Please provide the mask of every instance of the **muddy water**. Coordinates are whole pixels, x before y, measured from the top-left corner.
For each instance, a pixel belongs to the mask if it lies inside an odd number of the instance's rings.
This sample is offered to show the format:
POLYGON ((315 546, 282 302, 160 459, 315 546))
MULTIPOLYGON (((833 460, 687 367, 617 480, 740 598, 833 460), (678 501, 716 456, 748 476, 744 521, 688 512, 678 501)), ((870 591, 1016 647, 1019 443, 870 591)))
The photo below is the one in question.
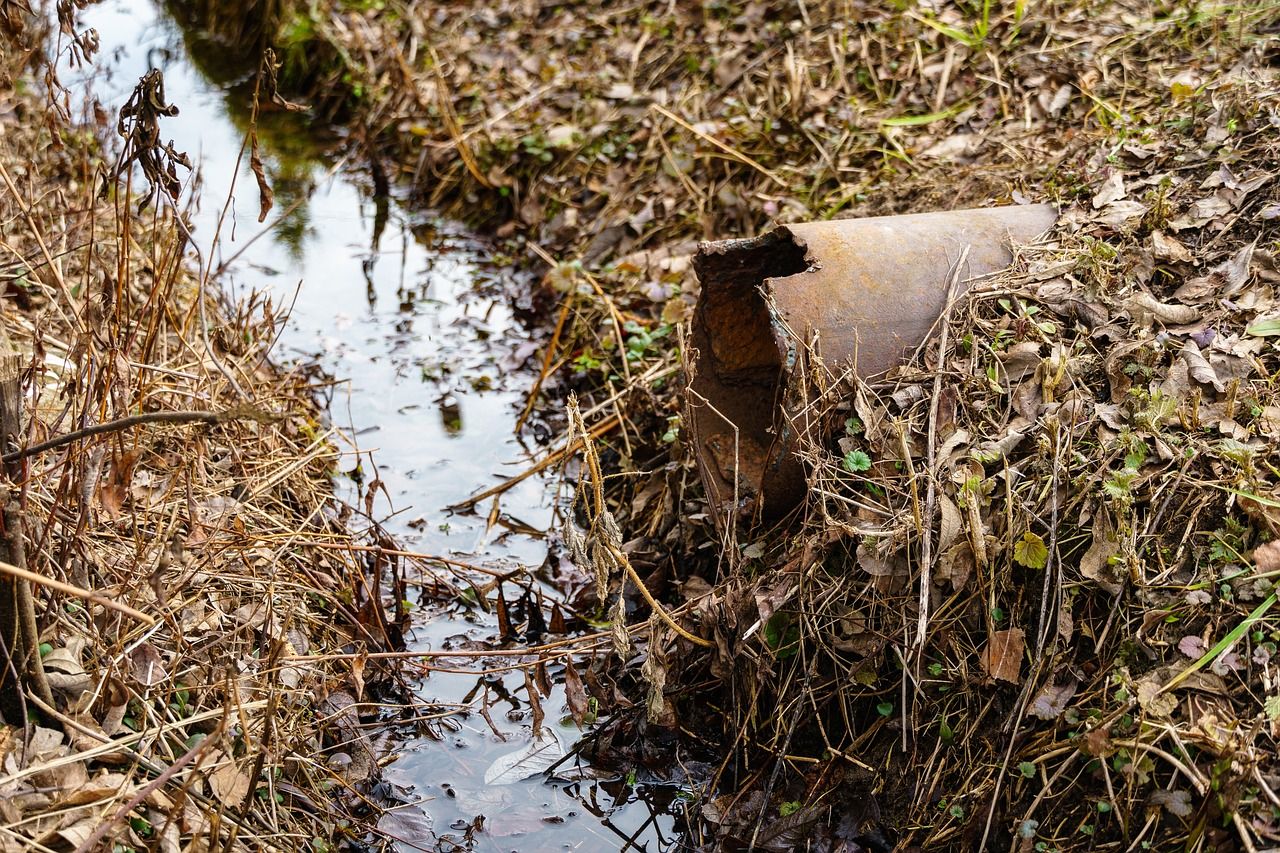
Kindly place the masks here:
MULTIPOLYGON (((114 0, 87 10, 81 24, 98 29, 104 50, 98 64, 113 69, 111 79, 95 81, 95 92, 113 115, 148 66, 164 70, 167 97, 182 111, 161 128, 199 167, 188 191, 198 197, 193 216, 197 243, 215 268, 229 261, 218 282, 235 297, 264 290, 290 315, 276 353, 277 360, 317 363, 332 378, 330 416, 350 437, 340 468, 355 475, 339 484, 352 497, 361 482, 381 481, 373 515, 409 548, 503 571, 541 565, 548 549, 543 533, 554 524, 555 483, 535 476, 504 495, 497 525, 488 525, 488 514, 450 514, 445 507, 528 466, 534 452, 514 439, 514 423, 532 381, 536 350, 510 308, 514 275, 485 261, 485 246, 448 222, 408 212, 389 199, 374 199, 362 175, 321 152, 344 149, 332 134, 285 113, 265 116, 260 131, 280 222, 267 230, 257 223, 258 195, 245 157, 236 171, 244 136, 247 94, 234 76, 212 67, 219 51, 148 3, 114 0)), ((403 850, 672 850, 670 802, 681 792, 643 784, 644 774, 609 778, 570 758, 561 776, 486 785, 502 760, 533 742, 523 675, 429 674, 418 687, 424 716, 440 707, 451 712, 432 723, 434 735, 400 742, 384 776, 409 805, 401 819, 384 824, 403 850), (483 830, 466 833, 483 814, 483 830), (488 720, 477 711, 490 701, 488 720)), ((478 646, 495 641, 496 624, 485 612, 461 602, 444 605, 411 597, 416 609, 410 648, 478 646)), ((555 737, 567 750, 581 735, 566 717, 562 688, 543 703, 555 737)))

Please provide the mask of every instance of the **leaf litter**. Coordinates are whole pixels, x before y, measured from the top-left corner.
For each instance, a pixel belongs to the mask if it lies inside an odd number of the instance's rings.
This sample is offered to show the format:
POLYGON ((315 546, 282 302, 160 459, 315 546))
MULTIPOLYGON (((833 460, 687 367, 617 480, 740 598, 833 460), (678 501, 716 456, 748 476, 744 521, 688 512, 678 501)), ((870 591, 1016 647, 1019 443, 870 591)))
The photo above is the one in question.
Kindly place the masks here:
MULTIPOLYGON (((908 11, 862 3, 650 4, 618 10, 606 4, 377 4, 365 9, 334 2, 316 5, 300 49, 345 58, 306 66, 315 102, 365 118, 374 149, 402 165, 422 201, 492 230, 499 250, 540 266, 546 275, 529 304, 557 307, 566 319, 548 341, 537 426, 586 457, 566 465, 580 491, 566 559, 595 582, 627 653, 610 666, 597 657, 581 678, 610 720, 594 734, 598 754, 623 762, 675 758, 675 733, 691 748, 719 747, 687 823, 693 844, 808 844, 817 849, 1261 849, 1277 842, 1279 699, 1272 663, 1280 632, 1273 604, 1277 496, 1276 293, 1280 99, 1273 4, 1242 4, 1208 14, 1181 6, 927 3, 908 11), (936 339, 887 376, 862 378, 802 347, 808 501, 778 530, 720 530, 702 496, 680 419, 679 370, 678 331, 698 291, 687 260, 701 238, 758 235, 771 223, 1047 200, 1060 206, 1059 226, 952 308, 945 352, 936 339), (932 485, 942 510, 925 520, 918 499, 932 485), (926 568, 922 542, 951 541, 926 568), (556 418, 574 391, 585 415, 556 418)), ((282 80, 298 68, 282 45, 282 80)))

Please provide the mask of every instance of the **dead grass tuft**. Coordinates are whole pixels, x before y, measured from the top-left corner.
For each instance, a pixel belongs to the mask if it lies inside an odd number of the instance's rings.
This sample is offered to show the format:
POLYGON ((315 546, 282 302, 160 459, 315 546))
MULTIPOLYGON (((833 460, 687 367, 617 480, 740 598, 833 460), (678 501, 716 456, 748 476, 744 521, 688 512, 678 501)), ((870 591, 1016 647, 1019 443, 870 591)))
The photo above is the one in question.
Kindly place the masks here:
POLYGON ((281 40, 328 45, 341 59, 308 79, 351 112, 425 202, 492 228, 505 252, 545 260, 544 295, 562 308, 538 387, 546 394, 581 391, 584 431, 598 425, 587 520, 607 564, 651 593, 683 577, 686 607, 667 611, 713 652, 655 622, 645 651, 652 720, 723 748, 723 764, 705 781, 700 840, 784 850, 800 842, 931 849, 1254 849, 1275 844, 1277 808, 1274 558, 1280 478, 1276 457, 1277 94, 1274 4, 1218 6, 1057 1, 1035 4, 653 3, 327 4, 286 17, 281 40), (1047 243, 1021 248, 1013 269, 952 307, 946 334, 894 375, 866 381, 810 352, 802 393, 825 430, 809 433, 810 500, 788 527, 717 541, 698 496, 673 387, 681 323, 697 290, 687 263, 696 239, 758 234, 768 223, 1026 201, 1056 201, 1064 217, 1047 243))
POLYGON ((119 127, 103 115, 98 125, 69 123, 70 92, 61 110, 50 107, 23 61, 41 69, 39 30, 29 19, 23 33, 10 36, 0 107, 0 283, 3 287, 3 330, 21 355, 24 420, 6 453, 8 505, 25 521, 25 576, 10 555, 0 574, 32 580, 47 691, 5 692, 6 726, 0 724, 0 850, 327 850, 364 834, 360 817, 377 812, 367 790, 379 757, 359 722, 397 689, 392 669, 363 655, 393 650, 399 633, 384 614, 380 582, 399 577, 379 548, 353 545, 330 487, 337 456, 332 430, 321 422, 306 375, 272 365, 268 352, 278 333, 274 305, 260 295, 239 306, 219 302, 175 204, 185 179, 183 157, 159 140, 167 106, 158 70, 142 80, 119 127), (133 190, 139 170, 152 186, 141 194, 133 190))

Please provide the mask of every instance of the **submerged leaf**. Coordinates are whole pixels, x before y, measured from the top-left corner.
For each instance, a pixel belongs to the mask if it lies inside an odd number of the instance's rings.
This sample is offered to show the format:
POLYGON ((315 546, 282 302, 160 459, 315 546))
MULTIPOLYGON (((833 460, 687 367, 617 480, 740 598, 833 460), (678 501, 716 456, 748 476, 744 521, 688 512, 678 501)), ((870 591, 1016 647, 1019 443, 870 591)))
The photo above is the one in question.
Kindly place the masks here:
POLYGON ((564 756, 564 749, 555 731, 548 727, 544 727, 538 731, 525 747, 497 758, 485 772, 484 780, 487 785, 510 785, 539 774, 545 773, 564 756))

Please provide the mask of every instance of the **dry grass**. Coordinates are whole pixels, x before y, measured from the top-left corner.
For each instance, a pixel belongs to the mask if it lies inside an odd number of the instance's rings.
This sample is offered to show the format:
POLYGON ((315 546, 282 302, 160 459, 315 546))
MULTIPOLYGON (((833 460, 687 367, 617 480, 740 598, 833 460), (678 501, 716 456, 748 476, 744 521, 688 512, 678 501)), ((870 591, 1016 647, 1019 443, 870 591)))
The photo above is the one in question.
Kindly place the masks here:
POLYGON ((281 55, 318 100, 346 111, 425 202, 492 228, 505 252, 547 260, 543 294, 563 311, 544 364, 543 394, 578 388, 590 418, 618 417, 618 428, 596 436, 599 463, 620 473, 590 500, 580 557, 626 543, 627 559, 596 559, 655 589, 688 576, 683 626, 717 647, 709 652, 655 622, 646 652, 651 718, 660 725, 727 746, 701 811, 700 842, 847 850, 895 844, 926 849, 1263 849, 1280 837, 1274 599, 1277 469, 1276 259, 1278 90, 1275 4, 1200 5, 1066 2, 1032 3, 471 4, 333 3, 282 17, 281 55), (1023 248, 1011 272, 953 307, 945 352, 935 345, 894 376, 864 383, 811 352, 805 392, 831 430, 810 435, 811 499, 790 524, 718 550, 681 439, 673 346, 697 285, 686 269, 695 239, 756 234, 769 223, 1026 200, 1058 202, 1064 217, 1046 244, 1023 248), (320 42, 331 62, 306 65, 297 58, 320 42))
POLYGON ((114 117, 79 125, 53 104, 76 108, 78 93, 62 92, 45 64, 41 35, 29 20, 23 32, 6 31, 0 106, 0 278, 4 291, 3 328, 24 355, 25 447, 81 430, 82 438, 26 456, 14 488, 26 520, 28 565, 40 578, 37 599, 44 665, 55 703, 22 696, 28 726, 0 726, 0 849, 327 850, 367 835, 360 817, 377 813, 366 787, 378 771, 373 744, 358 723, 398 688, 389 663, 362 655, 391 649, 397 632, 384 614, 380 582, 396 578, 395 558, 352 544, 330 487, 338 452, 303 374, 279 369, 268 356, 278 331, 272 305, 260 296, 238 306, 221 303, 177 210, 176 194, 187 177, 179 153, 159 145, 156 89, 141 84, 123 149, 114 117))

